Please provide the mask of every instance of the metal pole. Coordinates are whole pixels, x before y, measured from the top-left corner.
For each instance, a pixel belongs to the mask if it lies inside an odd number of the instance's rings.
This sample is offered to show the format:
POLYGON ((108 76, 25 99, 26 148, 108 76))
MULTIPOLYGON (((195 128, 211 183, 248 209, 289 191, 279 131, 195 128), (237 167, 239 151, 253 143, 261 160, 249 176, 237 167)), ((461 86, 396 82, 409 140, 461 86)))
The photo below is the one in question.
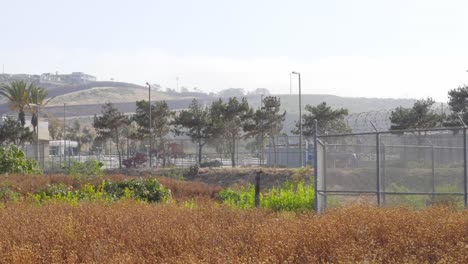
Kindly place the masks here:
POLYGON ((380 145, 380 133, 377 132, 376 135, 376 166, 377 172, 376 174, 377 178, 376 182, 377 194, 377 200, 378 206, 381 206, 381 179, 380 160, 380 150, 381 152, 380 145))
POLYGON ((290 95, 292 95, 292 76, 291 75, 293 74, 290 73, 290 95))
POLYGON ((382 202, 385 206, 386 202, 386 194, 385 196, 386 188, 386 174, 385 170, 386 166, 386 155, 385 144, 381 144, 382 154, 382 160, 381 179, 381 184, 383 193, 382 196, 382 202))
POLYGON ((380 145, 380 134, 375 124, 371 121, 370 122, 376 133, 376 178, 377 200, 378 206, 381 206, 382 195, 381 188, 381 173, 380 154, 381 150, 380 145))
POLYGON ((302 102, 301 93, 301 76, 299 72, 296 72, 294 71, 290 74, 297 74, 298 76, 299 95, 299 131, 300 133, 299 138, 299 142, 300 160, 300 166, 303 167, 304 165, 303 160, 302 141, 302 109, 301 100, 302 102))
POLYGON ((468 208, 468 180, 467 155, 467 137, 466 139, 467 133, 467 129, 465 126, 463 129, 463 147, 464 151, 463 155, 464 159, 464 204, 465 208, 468 208))
POLYGON ((255 178, 255 193, 254 202, 255 208, 259 208, 260 206, 260 176, 262 172, 261 170, 259 171, 257 171, 255 178))
MULTIPOLYGON (((263 121, 263 117, 261 120, 261 166, 265 165, 264 164, 264 132, 263 121)), ((261 103, 260 108, 262 112, 263 102, 263 93, 261 96, 261 103)))
POLYGON ((64 111, 63 113, 64 115, 63 119, 64 123, 63 128, 63 138, 64 142, 63 140, 64 146, 64 163, 66 163, 66 103, 64 103, 64 111))
POLYGON ((149 137, 150 143, 149 158, 149 164, 150 170, 152 167, 152 159, 151 155, 152 145, 153 140, 152 139, 152 122, 151 111, 152 113, 151 104, 151 87, 149 83, 145 83, 148 85, 149 107, 149 131, 150 139, 149 137))
POLYGON ((318 185, 318 153, 317 130, 318 132, 317 125, 317 121, 315 118, 314 123, 314 139, 313 137, 314 143, 314 186, 315 190, 314 195, 314 207, 316 212, 318 212, 319 208, 318 207, 318 191, 317 193, 318 185))
POLYGON ((302 130, 302 114, 301 95, 301 77, 300 73, 298 73, 299 81, 299 115, 300 133, 299 141, 300 149, 300 161, 301 167, 304 167, 302 144, 302 139, 303 135, 302 130))
POLYGON ((431 145, 431 165, 432 175, 431 179, 432 193, 432 202, 434 202, 435 195, 435 158, 434 147, 435 146, 431 145))
POLYGON ((463 127, 463 155, 464 163, 463 161, 464 167, 464 207, 468 209, 468 173, 467 146, 467 137, 466 139, 467 133, 467 127, 460 114, 457 115, 457 116, 459 120, 463 127))
POLYGON ((40 167, 40 159, 39 142, 39 109, 38 90, 36 90, 36 120, 37 124, 36 131, 36 146, 37 162, 40 167))

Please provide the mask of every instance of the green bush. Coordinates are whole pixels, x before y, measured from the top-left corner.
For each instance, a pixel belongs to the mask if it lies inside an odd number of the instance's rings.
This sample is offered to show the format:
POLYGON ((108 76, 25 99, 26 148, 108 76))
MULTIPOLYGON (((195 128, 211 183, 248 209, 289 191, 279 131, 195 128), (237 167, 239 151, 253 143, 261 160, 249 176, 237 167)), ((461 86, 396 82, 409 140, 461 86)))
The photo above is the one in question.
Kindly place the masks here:
POLYGON ((102 169, 103 165, 104 164, 96 160, 88 160, 84 162, 75 161, 68 166, 67 164, 63 165, 63 170, 64 168, 67 174, 79 177, 100 177, 104 175, 104 173, 102 169))
POLYGON ((132 198, 148 202, 159 202, 170 198, 170 191, 163 186, 155 179, 151 178, 145 179, 129 180, 118 182, 113 182, 105 180, 103 184, 103 189, 107 195, 109 195, 111 199, 116 200, 123 198, 132 198))
MULTIPOLYGON (((270 209, 274 211, 305 211, 314 209, 314 197, 315 191, 313 185, 305 185, 303 180, 296 183, 294 182, 287 182, 280 188, 272 188, 264 194, 260 194, 260 207, 270 209)), ((253 208, 255 199, 255 189, 253 185, 250 185, 246 188, 241 188, 238 192, 229 188, 222 191, 220 194, 221 199, 228 205, 244 209, 253 208)))
POLYGON ((51 200, 58 200, 76 203, 83 200, 88 201, 103 199, 107 201, 116 201, 122 199, 134 199, 147 202, 160 202, 170 198, 170 191, 161 185, 157 180, 151 178, 145 179, 131 180, 119 182, 112 182, 108 180, 105 180, 97 186, 87 184, 76 190, 69 186, 62 184, 56 184, 50 185, 36 192, 34 195, 35 200, 39 202, 51 200))
POLYGON ((34 174, 38 174, 42 173, 36 162, 32 159, 26 157, 24 152, 17 147, 13 145, 5 148, 0 147, 0 174, 9 173, 34 174))
POLYGON ((20 194, 14 190, 13 189, 12 187, 7 185, 2 185, 4 186, 0 186, 0 201, 4 202, 11 201, 16 201, 20 198, 20 194))

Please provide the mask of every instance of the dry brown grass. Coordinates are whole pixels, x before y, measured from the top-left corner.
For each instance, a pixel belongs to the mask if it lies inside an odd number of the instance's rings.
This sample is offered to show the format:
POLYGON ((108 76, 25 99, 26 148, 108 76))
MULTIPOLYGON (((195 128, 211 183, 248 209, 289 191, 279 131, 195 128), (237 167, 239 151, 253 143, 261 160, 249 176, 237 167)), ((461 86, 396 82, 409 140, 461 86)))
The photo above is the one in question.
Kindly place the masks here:
POLYGON ((218 194, 223 188, 219 186, 211 185, 201 182, 192 182, 177 180, 172 179, 164 177, 156 177, 157 179, 162 185, 171 190, 172 196, 174 200, 180 201, 184 201, 192 199, 218 199, 218 194))
POLYGON ((84 203, 74 206, 64 203, 48 204, 40 206, 24 202, 5 205, 0 211, 0 263, 195 263, 413 263, 468 263, 468 211, 454 211, 444 208, 433 208, 422 211, 415 211, 403 208, 378 208, 367 206, 354 206, 333 210, 323 215, 285 213, 277 214, 262 210, 252 210, 244 211, 232 209, 209 202, 198 205, 192 209, 176 205, 154 205, 123 202, 111 205, 100 203, 84 203))

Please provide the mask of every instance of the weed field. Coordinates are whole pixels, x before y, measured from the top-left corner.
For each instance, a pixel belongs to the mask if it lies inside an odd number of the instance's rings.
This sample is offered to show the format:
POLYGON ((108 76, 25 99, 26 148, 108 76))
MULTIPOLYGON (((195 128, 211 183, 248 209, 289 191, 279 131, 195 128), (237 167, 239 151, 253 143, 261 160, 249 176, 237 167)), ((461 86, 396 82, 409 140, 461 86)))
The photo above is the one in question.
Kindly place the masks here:
MULTIPOLYGON (((219 194, 222 188, 205 184, 162 178, 158 178, 160 183, 172 192, 172 200, 154 203, 125 196, 121 200, 111 201, 102 199, 88 200, 73 203, 65 199, 52 199, 39 203, 27 195, 48 185, 61 182, 69 186, 88 184, 99 180, 93 179, 85 183, 67 176, 18 176, 3 177, 0 181, 2 186, 9 186, 21 195, 18 199, 1 201, 0 206, 0 263, 357 263, 468 263, 468 211, 441 207, 433 207, 422 210, 399 207, 379 208, 363 204, 359 204, 333 209, 322 215, 317 215, 310 211, 275 211, 268 209, 241 209, 222 202, 219 194)), ((126 176, 113 176, 106 179, 117 183, 126 176)))

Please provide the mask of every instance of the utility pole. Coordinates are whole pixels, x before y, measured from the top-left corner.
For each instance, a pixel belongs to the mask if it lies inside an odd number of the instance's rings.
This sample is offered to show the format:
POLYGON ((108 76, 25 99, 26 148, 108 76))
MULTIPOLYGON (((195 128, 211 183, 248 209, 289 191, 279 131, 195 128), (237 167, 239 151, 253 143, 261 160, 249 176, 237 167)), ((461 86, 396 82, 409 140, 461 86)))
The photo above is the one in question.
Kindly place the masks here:
POLYGON ((299 141, 300 161, 300 166, 303 167, 304 165, 303 160, 302 141, 303 134, 302 131, 302 114, 301 95, 301 74, 298 72, 294 72, 294 71, 290 74, 297 74, 298 76, 299 94, 299 128, 300 132, 299 141))
POLYGON ((64 152, 64 161, 66 164, 66 150, 67 152, 66 145, 66 103, 64 103, 63 114, 63 136, 64 152))
POLYGON ((152 145, 153 140, 152 139, 152 120, 151 111, 152 113, 151 104, 151 86, 147 81, 148 88, 149 106, 149 131, 150 139, 149 137, 150 142, 150 146, 149 155, 149 164, 150 170, 152 167, 152 159, 151 155, 152 145))

